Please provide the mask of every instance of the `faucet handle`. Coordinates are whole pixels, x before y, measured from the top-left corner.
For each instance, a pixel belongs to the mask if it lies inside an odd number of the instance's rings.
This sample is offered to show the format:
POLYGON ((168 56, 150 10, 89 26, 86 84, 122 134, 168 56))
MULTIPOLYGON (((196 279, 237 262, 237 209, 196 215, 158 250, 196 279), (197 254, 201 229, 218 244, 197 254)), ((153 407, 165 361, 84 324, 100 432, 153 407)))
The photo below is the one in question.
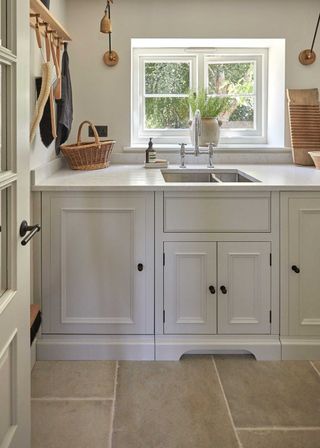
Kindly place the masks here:
POLYGON ((183 155, 185 154, 187 144, 183 143, 180 143, 180 154, 183 155))
POLYGON ((213 155, 214 151, 214 144, 210 142, 209 145, 208 149, 209 155, 213 155))

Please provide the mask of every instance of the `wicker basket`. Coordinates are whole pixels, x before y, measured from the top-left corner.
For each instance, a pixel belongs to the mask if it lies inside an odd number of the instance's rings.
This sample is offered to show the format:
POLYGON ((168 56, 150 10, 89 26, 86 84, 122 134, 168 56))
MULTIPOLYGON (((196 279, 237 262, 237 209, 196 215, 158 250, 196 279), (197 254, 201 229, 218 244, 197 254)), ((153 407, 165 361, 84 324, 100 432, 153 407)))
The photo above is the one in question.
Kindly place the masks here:
POLYGON ((71 169, 76 170, 93 170, 102 169, 108 167, 111 154, 115 141, 109 140, 100 140, 95 126, 90 121, 85 121, 81 123, 78 132, 77 143, 72 145, 61 145, 61 151, 66 158, 71 169), (81 142, 81 135, 82 129, 85 124, 88 124, 92 129, 94 134, 95 140, 94 142, 81 142))

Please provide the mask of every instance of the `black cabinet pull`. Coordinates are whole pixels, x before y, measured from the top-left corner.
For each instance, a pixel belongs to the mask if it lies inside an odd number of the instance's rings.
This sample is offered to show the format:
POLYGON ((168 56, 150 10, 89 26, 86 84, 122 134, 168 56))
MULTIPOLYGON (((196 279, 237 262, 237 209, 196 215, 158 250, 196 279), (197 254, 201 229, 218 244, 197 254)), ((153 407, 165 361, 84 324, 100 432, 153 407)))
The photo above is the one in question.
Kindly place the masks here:
POLYGON ((221 286, 220 291, 221 289, 222 294, 227 294, 227 288, 225 286, 221 286))
POLYGON ((21 245, 23 246, 26 246, 30 241, 36 234, 36 233, 40 232, 41 228, 40 225, 29 226, 27 222, 27 221, 24 220, 21 224, 20 229, 20 237, 25 238, 21 241, 21 245))
POLYGON ((139 263, 137 267, 138 271, 141 272, 143 271, 144 267, 145 266, 141 263, 139 263))
POLYGON ((292 271, 293 271, 297 274, 301 273, 300 272, 300 269, 295 265, 292 266, 292 271))
POLYGON ((215 287, 211 285, 210 287, 209 285, 209 289, 210 293, 214 295, 216 293, 215 288, 215 287))

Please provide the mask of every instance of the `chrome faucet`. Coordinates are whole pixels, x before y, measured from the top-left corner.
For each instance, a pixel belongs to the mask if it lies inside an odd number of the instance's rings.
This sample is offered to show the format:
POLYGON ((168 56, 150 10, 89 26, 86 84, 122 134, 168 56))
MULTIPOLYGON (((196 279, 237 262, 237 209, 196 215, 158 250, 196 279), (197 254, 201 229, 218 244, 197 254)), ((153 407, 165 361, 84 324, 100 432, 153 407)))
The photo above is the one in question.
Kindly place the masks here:
POLYGON ((214 149, 214 145, 211 143, 209 143, 208 152, 209 157, 208 168, 213 168, 213 161, 214 149))
POLYGON ((196 157, 199 156, 200 153, 199 138, 201 135, 201 115, 200 110, 196 110, 194 117, 194 154, 196 157))
POLYGON ((181 146, 180 151, 180 156, 181 160, 180 164, 180 168, 186 168, 185 161, 186 149, 186 145, 185 143, 181 143, 180 146, 181 146))
MULTIPOLYGON (((186 147, 187 146, 185 143, 181 143, 180 146, 180 168, 186 168, 185 159, 186 154, 196 155, 196 154, 195 150, 187 150, 186 147)), ((209 143, 208 149, 206 150, 207 149, 200 150, 200 147, 198 150, 198 155, 201 154, 208 154, 209 159, 208 162, 208 168, 212 168, 214 167, 213 163, 214 149, 215 145, 213 143, 209 143)))

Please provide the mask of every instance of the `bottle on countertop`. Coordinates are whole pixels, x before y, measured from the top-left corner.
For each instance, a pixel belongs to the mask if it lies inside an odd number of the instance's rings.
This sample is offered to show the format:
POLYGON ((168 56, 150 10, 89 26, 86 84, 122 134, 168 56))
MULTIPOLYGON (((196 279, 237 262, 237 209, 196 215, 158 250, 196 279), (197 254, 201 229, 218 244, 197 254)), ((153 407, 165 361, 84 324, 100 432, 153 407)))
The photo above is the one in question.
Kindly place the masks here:
POLYGON ((156 160, 156 152, 153 147, 153 145, 152 138, 150 138, 147 150, 146 151, 146 163, 154 163, 156 160))

